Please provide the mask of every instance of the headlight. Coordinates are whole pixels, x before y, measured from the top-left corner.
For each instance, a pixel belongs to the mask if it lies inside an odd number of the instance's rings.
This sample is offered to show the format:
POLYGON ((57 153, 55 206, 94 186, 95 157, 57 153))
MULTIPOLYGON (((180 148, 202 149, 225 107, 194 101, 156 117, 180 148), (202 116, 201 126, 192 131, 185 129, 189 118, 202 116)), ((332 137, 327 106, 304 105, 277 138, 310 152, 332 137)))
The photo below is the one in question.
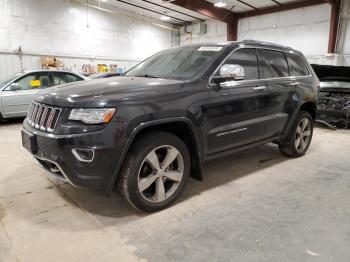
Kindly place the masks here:
POLYGON ((83 108, 79 109, 72 109, 72 110, 69 116, 69 120, 79 120, 87 124, 91 124, 108 123, 112 118, 116 110, 115 108, 92 109, 83 108))

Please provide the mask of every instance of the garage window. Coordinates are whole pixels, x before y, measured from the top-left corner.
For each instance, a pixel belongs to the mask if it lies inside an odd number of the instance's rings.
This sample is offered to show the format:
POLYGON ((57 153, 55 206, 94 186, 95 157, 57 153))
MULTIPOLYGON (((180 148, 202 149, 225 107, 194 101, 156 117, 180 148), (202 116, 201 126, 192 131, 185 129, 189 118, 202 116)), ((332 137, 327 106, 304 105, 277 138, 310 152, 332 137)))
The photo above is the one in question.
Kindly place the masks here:
POLYGON ((284 55, 283 53, 279 51, 267 50, 258 50, 259 56, 259 66, 261 74, 261 78, 267 79, 268 78, 288 77, 289 75, 288 65, 284 55))

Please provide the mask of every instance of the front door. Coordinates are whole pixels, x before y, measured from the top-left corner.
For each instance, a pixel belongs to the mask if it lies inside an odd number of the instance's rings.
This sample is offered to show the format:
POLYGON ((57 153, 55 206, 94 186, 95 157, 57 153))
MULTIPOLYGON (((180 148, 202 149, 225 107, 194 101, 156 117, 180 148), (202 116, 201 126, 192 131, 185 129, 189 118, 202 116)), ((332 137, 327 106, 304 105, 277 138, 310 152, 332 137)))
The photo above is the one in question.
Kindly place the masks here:
MULTIPOLYGON (((237 64, 243 66, 245 73, 245 79, 238 81, 229 81, 221 84, 221 88, 215 88, 212 84, 211 94, 212 100, 210 105, 205 109, 209 127, 207 136, 208 146, 208 153, 212 154, 255 142, 266 138, 265 125, 267 114, 267 108, 268 103, 264 102, 268 99, 269 91, 264 81, 259 79, 259 74, 257 52, 255 48, 243 48, 235 51, 225 60, 224 64, 237 64)), ((220 74, 218 72, 213 75, 220 74)))

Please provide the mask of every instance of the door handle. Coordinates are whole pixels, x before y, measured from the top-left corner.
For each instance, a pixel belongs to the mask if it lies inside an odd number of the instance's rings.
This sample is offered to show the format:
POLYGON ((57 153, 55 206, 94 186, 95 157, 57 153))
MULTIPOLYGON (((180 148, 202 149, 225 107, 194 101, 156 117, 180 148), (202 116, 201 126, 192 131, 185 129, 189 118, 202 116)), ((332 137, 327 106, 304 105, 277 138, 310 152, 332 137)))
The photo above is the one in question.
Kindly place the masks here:
POLYGON ((266 86, 257 86, 252 89, 259 91, 260 90, 265 90, 266 88, 266 86))
POLYGON ((300 82, 294 82, 290 83, 290 86, 296 86, 300 84, 300 82))

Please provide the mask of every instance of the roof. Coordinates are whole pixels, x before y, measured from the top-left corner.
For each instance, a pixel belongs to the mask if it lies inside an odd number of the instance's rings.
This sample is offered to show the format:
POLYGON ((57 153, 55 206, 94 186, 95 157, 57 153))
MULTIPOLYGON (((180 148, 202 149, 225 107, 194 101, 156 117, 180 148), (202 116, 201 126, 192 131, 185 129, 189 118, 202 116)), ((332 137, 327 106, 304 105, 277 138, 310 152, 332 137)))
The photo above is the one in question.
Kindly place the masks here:
POLYGON ((279 44, 269 42, 254 40, 246 39, 248 40, 234 41, 229 41, 211 42, 207 42, 197 43, 186 45, 189 46, 203 46, 208 45, 208 46, 212 45, 221 46, 227 46, 246 45, 253 45, 262 46, 268 48, 274 48, 286 51, 294 51, 299 53, 301 52, 297 50, 290 47, 279 44))
POLYGON ((42 69, 28 70, 26 69, 21 71, 25 73, 27 74, 27 73, 44 72, 56 72, 69 73, 77 75, 86 80, 89 79, 89 78, 85 76, 80 73, 67 70, 54 70, 46 69, 42 69))
POLYGON ((26 70, 21 70, 26 73, 41 72, 56 72, 71 73, 80 75, 79 74, 79 73, 74 72, 67 70, 56 70, 44 69, 40 69, 30 70, 24 69, 26 70))

